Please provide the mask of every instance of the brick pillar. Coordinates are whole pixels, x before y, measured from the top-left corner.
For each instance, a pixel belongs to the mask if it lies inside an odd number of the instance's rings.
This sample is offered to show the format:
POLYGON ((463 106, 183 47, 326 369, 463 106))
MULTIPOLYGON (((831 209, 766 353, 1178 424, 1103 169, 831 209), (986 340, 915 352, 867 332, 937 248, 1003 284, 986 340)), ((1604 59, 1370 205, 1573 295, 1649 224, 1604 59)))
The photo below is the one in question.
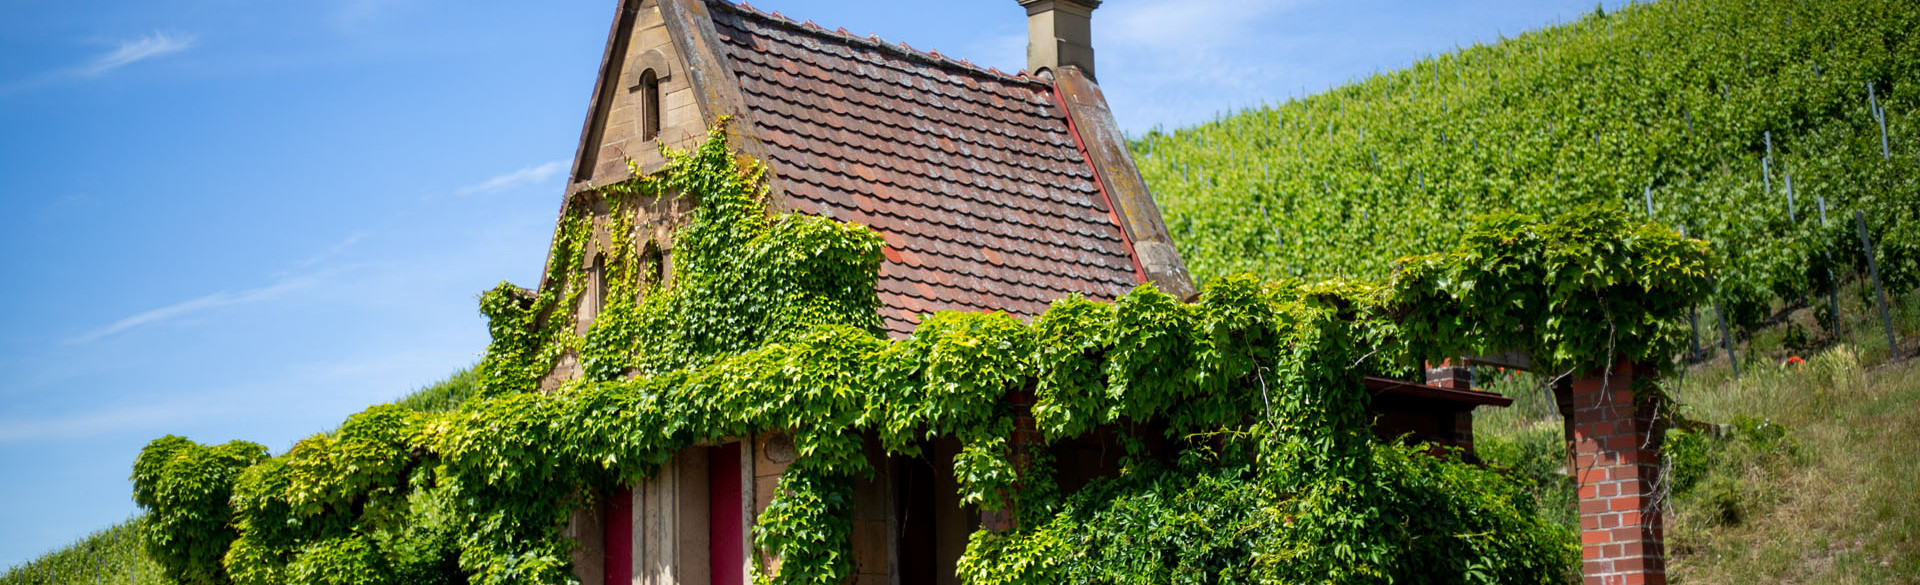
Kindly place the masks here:
POLYGON ((1461 390, 1472 390, 1472 369, 1463 358, 1451 358, 1442 361, 1437 365, 1429 363, 1425 369, 1426 385, 1461 390))
MULTIPOLYGON (((1025 473, 1031 461, 1029 450, 1042 448, 1043 442, 1037 428, 1037 424, 1032 415, 1032 408, 1035 398, 1031 392, 1017 391, 1009 394, 1007 398, 1013 408, 1014 430, 1009 445, 1011 449, 1011 460, 1017 473, 1025 473)), ((1017 501, 1006 509, 998 512, 981 510, 982 526, 995 531, 1006 531, 1016 527, 1017 501)))
MULTIPOLYGON (((1443 360, 1438 364, 1428 363, 1425 369, 1425 383, 1430 386, 1460 390, 1473 390, 1473 376, 1471 367, 1465 359, 1457 357, 1443 360)), ((1469 409, 1463 411, 1435 414, 1443 417, 1442 428, 1450 429, 1449 445, 1465 450, 1465 460, 1476 464, 1479 460, 1473 451, 1473 411, 1469 409)))
POLYGON ((1657 492, 1660 469, 1660 443, 1663 433, 1655 416, 1659 405, 1656 400, 1638 398, 1635 386, 1649 382, 1650 368, 1622 362, 1610 372, 1596 372, 1574 379, 1566 389, 1572 409, 1566 420, 1574 446, 1573 469, 1578 483, 1584 582, 1588 585, 1665 585, 1663 502, 1657 492))
POLYGON ((1457 447, 1464 450, 1465 458, 1468 462, 1476 463, 1480 462, 1474 450, 1473 410, 1464 410, 1450 414, 1453 424, 1451 442, 1452 446, 1457 447))

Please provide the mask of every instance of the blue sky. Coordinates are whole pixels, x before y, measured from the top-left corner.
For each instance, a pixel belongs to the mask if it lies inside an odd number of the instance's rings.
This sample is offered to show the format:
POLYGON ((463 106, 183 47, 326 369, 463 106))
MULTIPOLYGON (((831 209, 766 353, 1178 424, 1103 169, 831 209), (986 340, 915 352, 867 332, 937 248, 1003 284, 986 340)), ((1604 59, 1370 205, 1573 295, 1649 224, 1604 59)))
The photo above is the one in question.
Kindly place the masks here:
MULTIPOLYGON (((0 561, 8 567, 135 514, 127 478, 132 459, 147 441, 170 432, 208 443, 246 438, 280 451, 368 405, 393 399, 474 362, 487 343, 475 296, 503 279, 531 285, 540 270, 614 1, 264 0, 0 0, 0 274, 0 561)), ((1107 0, 1094 22, 1101 82, 1120 122, 1132 132, 1189 125, 1231 109, 1285 98, 1463 45, 1570 19, 1594 6, 1589 0, 1107 0)), ((1013 0, 894 0, 867 2, 763 0, 755 6, 1012 70, 1024 67, 1024 13, 1013 0)))

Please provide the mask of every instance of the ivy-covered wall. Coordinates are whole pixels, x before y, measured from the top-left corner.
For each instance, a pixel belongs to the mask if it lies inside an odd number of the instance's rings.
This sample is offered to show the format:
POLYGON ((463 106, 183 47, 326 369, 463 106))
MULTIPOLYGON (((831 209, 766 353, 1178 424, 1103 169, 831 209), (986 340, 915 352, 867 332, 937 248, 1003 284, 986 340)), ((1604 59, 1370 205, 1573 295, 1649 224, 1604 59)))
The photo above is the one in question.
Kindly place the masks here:
MULTIPOLYGON (((1216 281, 1192 304, 1143 286, 1109 303, 1068 297, 1028 323, 999 312, 928 315, 909 338, 888 341, 878 330, 874 285, 884 242, 865 226, 766 211, 760 165, 729 153, 723 126, 692 152, 674 153, 663 173, 602 189, 606 302, 583 334, 572 320, 588 286, 548 286, 538 295, 504 284, 481 299, 494 338, 481 367, 483 396, 447 414, 377 405, 271 459, 255 444, 204 446, 174 436, 156 440, 135 463, 136 497, 147 510, 146 545, 180 583, 436 583, 539 584, 572 582, 566 521, 593 494, 644 480, 672 455, 699 442, 776 430, 792 437, 796 455, 754 528, 754 546, 779 562, 766 581, 837 584, 851 574, 850 503, 855 479, 874 473, 862 437, 876 437, 889 454, 915 455, 927 438, 952 438, 962 446, 952 462, 964 502, 1015 514, 1017 529, 975 533, 960 568, 969 583, 1364 582, 1559 582, 1577 567, 1577 542, 1499 473, 1374 440, 1367 429, 1364 374, 1405 372, 1422 359, 1470 349, 1524 349, 1556 368, 1594 368, 1623 359, 1670 364, 1678 317, 1703 294, 1711 257, 1704 245, 1604 210, 1562 215, 1552 223, 1514 214, 1485 219, 1454 251, 1409 260, 1389 283, 1216 281), (1159 463, 1130 444, 1121 475, 1061 494, 1042 450, 1015 450, 1013 395, 1032 396, 1031 414, 1042 442, 1081 436, 1103 425, 1156 422, 1178 455, 1159 463), (671 267, 657 266, 626 211, 666 195, 696 203, 672 242, 671 267), (583 376, 548 393, 536 389, 565 355, 576 358, 583 376)), ((578 204, 561 219, 545 284, 591 282, 593 207, 578 204)))

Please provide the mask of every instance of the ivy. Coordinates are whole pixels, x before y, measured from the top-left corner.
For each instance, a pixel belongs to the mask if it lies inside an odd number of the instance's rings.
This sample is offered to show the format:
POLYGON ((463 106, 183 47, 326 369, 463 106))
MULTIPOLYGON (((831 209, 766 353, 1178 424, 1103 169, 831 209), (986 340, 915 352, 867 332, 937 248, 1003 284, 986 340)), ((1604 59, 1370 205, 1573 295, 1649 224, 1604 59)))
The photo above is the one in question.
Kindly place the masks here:
POLYGON ((1529 354, 1541 371, 1598 370, 1623 359, 1668 369, 1684 343, 1682 317, 1707 296, 1715 257, 1704 242, 1686 239, 1664 226, 1631 222, 1622 212, 1586 206, 1545 221, 1533 215, 1505 212, 1479 217, 1453 251, 1402 260, 1395 281, 1395 302, 1407 313, 1399 322, 1405 337, 1414 342, 1413 352, 1424 357, 1495 354, 1517 350, 1529 354))
POLYGON ((166 563, 170 575, 185 583, 416 583, 543 584, 572 582, 568 517, 614 487, 645 481, 675 454, 700 443, 775 431, 791 438, 796 454, 753 532, 766 581, 841 584, 853 572, 849 517, 855 480, 873 475, 866 447, 870 436, 889 454, 914 456, 929 438, 953 438, 962 448, 951 462, 964 502, 1012 513, 1021 529, 975 534, 961 570, 972 583, 1143 582, 1193 569, 1198 581, 1549 582, 1572 568, 1573 537, 1532 511, 1501 475, 1371 438, 1362 375, 1405 372, 1417 357, 1462 347, 1529 350, 1561 364, 1597 364, 1620 347, 1632 358, 1661 358, 1663 328, 1618 325, 1656 322, 1704 291, 1704 247, 1600 211, 1564 224, 1517 216, 1495 218, 1453 252, 1415 259, 1388 285, 1218 279, 1190 304, 1143 285, 1108 304, 1070 295, 1027 323, 1001 312, 927 315, 909 337, 890 341, 880 334, 875 287, 884 241, 864 226, 767 211, 762 167, 727 150, 724 125, 693 151, 670 154, 664 172, 577 196, 563 215, 539 294, 503 284, 480 299, 494 338, 479 369, 480 396, 449 412, 425 413, 382 404, 271 459, 257 446, 202 447, 172 436, 155 442, 135 468, 136 497, 152 514, 146 540, 156 550, 191 542, 166 563), (1045 444, 1085 435, 1109 427, 1129 449, 1122 475, 1064 495, 1054 482, 1045 444), (665 196, 697 203, 672 242, 644 241, 630 212, 665 196), (1513 298, 1549 300, 1510 319, 1554 319, 1554 325, 1497 330, 1474 325, 1513 298), (594 265, 605 266, 606 305, 582 335, 575 321, 594 265), (571 356, 585 376, 540 393, 541 380, 571 356), (1143 429, 1163 429, 1172 459, 1149 457, 1143 429), (1036 443, 1015 432, 1030 414, 1036 443), (1605 318, 1612 337, 1587 336, 1605 318))
POLYGON ((204 446, 170 434, 148 444, 134 462, 134 501, 150 512, 140 529, 144 550, 174 581, 183 585, 222 585, 230 582, 219 561, 238 534, 230 522, 232 512, 229 506, 235 476, 266 457, 266 449, 258 444, 236 441, 216 446, 204 446))

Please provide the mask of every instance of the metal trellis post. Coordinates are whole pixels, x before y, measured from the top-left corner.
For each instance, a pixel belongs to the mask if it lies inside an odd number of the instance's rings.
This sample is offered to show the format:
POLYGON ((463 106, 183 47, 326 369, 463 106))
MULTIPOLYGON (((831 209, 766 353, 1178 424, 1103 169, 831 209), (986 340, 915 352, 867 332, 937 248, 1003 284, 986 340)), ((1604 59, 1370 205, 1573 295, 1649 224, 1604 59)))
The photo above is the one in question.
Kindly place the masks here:
POLYGON ((1874 283, 1879 312, 1882 319, 1889 346, 1890 357, 1896 359, 1900 356, 1896 333, 1889 314, 1887 301, 1882 282, 1878 273, 1873 248, 1865 222, 1863 212, 1856 210, 1856 224, 1874 283))

